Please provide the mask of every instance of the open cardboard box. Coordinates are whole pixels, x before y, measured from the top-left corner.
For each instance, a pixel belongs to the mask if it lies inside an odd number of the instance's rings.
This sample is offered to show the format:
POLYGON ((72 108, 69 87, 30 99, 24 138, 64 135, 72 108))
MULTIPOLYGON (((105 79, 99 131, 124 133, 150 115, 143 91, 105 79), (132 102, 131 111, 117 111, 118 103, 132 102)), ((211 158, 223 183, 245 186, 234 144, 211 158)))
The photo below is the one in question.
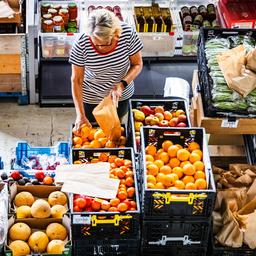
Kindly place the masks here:
MULTIPOLYGON (((13 183, 10 187, 10 201, 11 199, 10 206, 11 204, 9 212, 10 213, 12 214, 16 212, 16 206, 12 203, 17 193, 19 193, 25 191, 30 192, 37 200, 38 198, 47 200, 49 195, 53 192, 56 191, 61 191, 61 186, 56 186, 38 185, 22 186, 15 183, 13 183)), ((67 199, 67 203, 65 206, 67 209, 68 210, 70 209, 68 204, 69 200, 69 198, 67 194, 66 195, 67 199)))
MULTIPOLYGON (((38 219, 34 218, 24 219, 15 219, 15 218, 14 214, 13 216, 9 218, 8 225, 8 230, 14 224, 18 222, 22 222, 27 224, 32 230, 32 233, 39 230, 41 231, 45 231, 48 225, 52 223, 59 223, 65 226, 68 232, 68 236, 65 241, 67 242, 65 246, 65 248, 62 254, 61 255, 71 256, 72 254, 72 247, 71 226, 71 222, 70 218, 66 215, 61 219, 52 219, 54 218, 48 219, 38 219)), ((7 240, 4 247, 4 252, 5 256, 13 256, 12 252, 8 246, 7 240)), ((36 256, 43 255, 49 255, 54 256, 54 254, 49 254, 45 253, 39 254, 37 252, 36 256)))

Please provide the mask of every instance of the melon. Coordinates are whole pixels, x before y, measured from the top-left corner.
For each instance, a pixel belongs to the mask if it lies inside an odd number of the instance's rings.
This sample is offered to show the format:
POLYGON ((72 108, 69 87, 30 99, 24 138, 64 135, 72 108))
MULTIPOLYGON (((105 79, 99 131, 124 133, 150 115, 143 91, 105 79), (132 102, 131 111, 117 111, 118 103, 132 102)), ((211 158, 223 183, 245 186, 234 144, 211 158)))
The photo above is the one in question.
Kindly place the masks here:
POLYGON ((30 218, 31 216, 31 208, 29 206, 25 205, 18 207, 16 211, 16 216, 18 219, 21 218, 30 218))
POLYGON ((65 239, 67 236, 67 232, 66 228, 62 225, 58 223, 52 223, 48 225, 46 229, 46 233, 50 240, 65 240, 65 239))
POLYGON ((14 203, 17 207, 25 205, 30 206, 34 203, 34 199, 33 195, 29 192, 24 191, 19 193, 15 196, 14 201, 14 203))
POLYGON ((59 191, 55 191, 51 193, 48 198, 48 201, 51 206, 58 205, 56 204, 61 205, 65 205, 67 202, 67 198, 65 194, 63 192, 59 191))
POLYGON ((27 243, 23 241, 19 240, 17 240, 12 242, 9 244, 10 250, 11 248, 12 254, 14 256, 22 256, 30 254, 30 249, 27 243))
POLYGON ((51 209, 49 203, 42 199, 37 199, 33 204, 31 208, 31 215, 35 218, 46 218, 50 217, 51 213, 51 209))
POLYGON ((64 207, 66 206, 60 205, 54 205, 51 209, 51 214, 53 218, 62 218, 63 216, 67 211, 68 210, 64 207))
POLYGON ((51 241, 50 241, 47 247, 47 253, 50 254, 62 254, 65 246, 65 242, 61 240, 53 240, 51 241))
POLYGON ((32 251, 36 253, 42 253, 46 251, 47 246, 49 242, 49 240, 47 236, 44 232, 40 231, 35 231, 29 238, 28 243, 32 251))
POLYGON ((11 240, 18 240, 27 241, 31 233, 31 229, 30 228, 27 224, 20 222, 18 223, 13 224, 9 230, 9 236, 11 240))

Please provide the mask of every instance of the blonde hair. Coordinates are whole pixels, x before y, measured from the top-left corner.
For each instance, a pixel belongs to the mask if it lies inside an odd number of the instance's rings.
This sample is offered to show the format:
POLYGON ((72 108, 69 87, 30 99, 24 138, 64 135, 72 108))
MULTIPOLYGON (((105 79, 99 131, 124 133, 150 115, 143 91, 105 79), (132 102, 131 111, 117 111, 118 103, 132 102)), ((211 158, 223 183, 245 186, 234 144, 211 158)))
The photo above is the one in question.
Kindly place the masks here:
POLYGON ((114 13, 109 11, 105 9, 96 9, 90 13, 88 20, 88 32, 90 36, 94 36, 99 37, 103 39, 108 39, 116 35, 116 36, 120 36, 122 31, 119 19, 118 18, 114 13))

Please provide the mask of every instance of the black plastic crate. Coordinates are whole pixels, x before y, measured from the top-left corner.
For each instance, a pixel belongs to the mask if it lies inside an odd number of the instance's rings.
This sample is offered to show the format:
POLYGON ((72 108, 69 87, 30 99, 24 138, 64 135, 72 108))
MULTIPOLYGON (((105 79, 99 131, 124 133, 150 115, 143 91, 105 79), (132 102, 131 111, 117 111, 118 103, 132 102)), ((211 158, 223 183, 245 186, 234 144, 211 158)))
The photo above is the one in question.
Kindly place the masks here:
POLYGON ((104 240, 98 239, 89 239, 91 238, 84 240, 74 240, 73 245, 73 255, 77 256, 88 255, 88 256, 95 255, 113 256, 118 255, 131 256, 135 256, 139 254, 140 243, 140 239, 139 236, 135 239, 118 239, 120 240, 113 239, 109 239, 105 238, 104 240))
POLYGON ((199 80, 203 103, 204 111, 204 115, 208 117, 224 117, 231 116, 240 118, 244 117, 248 118, 250 117, 255 118, 256 116, 248 113, 247 111, 227 111, 215 108, 212 101, 212 93, 211 93, 213 85, 213 81, 209 73, 209 69, 207 66, 207 61, 205 51, 205 45, 207 40, 215 37, 226 38, 230 36, 242 35, 246 36, 250 36, 256 39, 256 29, 221 29, 201 28, 198 41, 198 72, 199 80))
POLYGON ((254 135, 244 135, 244 138, 246 154, 249 164, 253 164, 252 165, 256 164, 256 136, 254 135))
POLYGON ((121 158, 124 158, 132 160, 134 174, 135 190, 137 209, 136 211, 128 211, 123 213, 115 212, 86 212, 78 213, 73 211, 73 197, 70 197, 71 212, 72 226, 72 236, 74 240, 84 239, 85 240, 91 237, 103 239, 111 234, 111 237, 115 239, 126 238, 135 238, 140 231, 140 208, 138 190, 138 186, 137 177, 135 169, 135 163, 133 149, 131 148, 117 149, 73 149, 74 158, 73 161, 80 160, 83 162, 87 162, 96 157, 103 152, 109 154, 109 155, 114 154, 121 158))
POLYGON ((182 109, 185 113, 187 117, 187 121, 186 123, 188 127, 191 127, 191 125, 189 117, 189 113, 187 105, 185 100, 181 99, 158 99, 160 100, 154 99, 130 99, 129 102, 129 109, 128 126, 129 138, 133 137, 132 138, 132 141, 129 141, 133 147, 136 154, 140 153, 140 148, 137 147, 135 135, 134 119, 132 109, 136 109, 144 105, 146 105, 150 107, 163 106, 165 110, 172 111, 180 109, 182 109))
POLYGON ((209 256, 256 256, 256 250, 251 249, 247 246, 242 246, 241 248, 237 248, 227 247, 220 245, 216 244, 214 240, 213 232, 211 232, 210 237, 210 243, 209 256))
POLYGON ((212 223, 209 221, 192 220, 180 221, 170 221, 166 220, 152 221, 144 220, 142 224, 142 247, 151 248, 158 246, 159 248, 168 250, 173 247, 177 247, 182 246, 186 248, 193 246, 204 247, 208 246, 210 228, 212 223))
POLYGON ((143 172, 141 176, 143 180, 142 183, 142 208, 143 218, 148 219, 157 219, 190 218, 192 217, 201 219, 210 217, 214 208, 216 191, 208 150, 204 128, 185 128, 181 129, 175 128, 153 128, 143 127, 141 130, 143 154, 142 155, 142 160, 143 172), (204 190, 178 190, 156 189, 148 189, 144 181, 146 178, 145 147, 150 144, 154 144, 159 150, 164 140, 168 139, 170 140, 175 144, 179 144, 183 146, 187 143, 193 141, 198 143, 203 153, 203 160, 205 167, 206 178, 208 185, 208 189, 204 190))
POLYGON ((192 246, 185 248, 187 247, 179 246, 175 246, 170 249, 166 250, 167 249, 161 249, 157 246, 153 248, 142 248, 141 251, 141 256, 204 256, 208 255, 207 252, 207 247, 202 247, 192 246))

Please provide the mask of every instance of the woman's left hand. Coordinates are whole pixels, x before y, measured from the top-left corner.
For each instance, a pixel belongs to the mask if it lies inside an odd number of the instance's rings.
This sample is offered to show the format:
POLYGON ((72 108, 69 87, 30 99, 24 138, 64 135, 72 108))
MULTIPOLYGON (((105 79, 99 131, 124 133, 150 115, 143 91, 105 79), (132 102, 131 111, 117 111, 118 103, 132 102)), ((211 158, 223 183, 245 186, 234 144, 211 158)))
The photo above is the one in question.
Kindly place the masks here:
POLYGON ((118 107, 118 103, 120 98, 121 98, 124 88, 123 84, 121 83, 117 83, 110 92, 111 97, 116 107, 118 107))

